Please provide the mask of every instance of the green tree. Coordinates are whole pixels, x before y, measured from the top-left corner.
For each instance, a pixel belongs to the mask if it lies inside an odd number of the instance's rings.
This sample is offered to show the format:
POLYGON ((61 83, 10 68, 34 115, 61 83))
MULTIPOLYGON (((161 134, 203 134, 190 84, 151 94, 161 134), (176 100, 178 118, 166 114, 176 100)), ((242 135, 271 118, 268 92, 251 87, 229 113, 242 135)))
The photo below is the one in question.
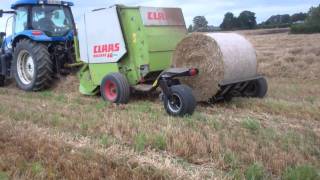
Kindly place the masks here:
POLYGON ((303 34, 316 33, 320 33, 320 3, 318 7, 311 7, 308 13, 308 16, 305 22, 306 23, 300 24, 295 24, 291 26, 291 31, 292 33, 303 34))
POLYGON ((196 16, 193 20, 193 31, 199 32, 203 32, 207 31, 208 27, 208 22, 204 16, 196 16))
POLYGON ((287 24, 291 23, 291 18, 289 14, 285 14, 281 16, 281 24, 287 24))
POLYGON ((286 24, 291 23, 291 18, 289 14, 286 14, 282 15, 274 15, 269 18, 266 22, 267 25, 275 25, 286 24))
POLYGON ((308 16, 306 20, 307 24, 319 25, 320 23, 320 3, 318 7, 311 7, 311 9, 309 11, 308 16))
POLYGON ((225 14, 224 19, 221 25, 220 26, 221 29, 226 30, 230 30, 235 29, 239 27, 238 25, 238 21, 236 17, 235 17, 233 13, 229 12, 225 14))
POLYGON ((193 32, 193 26, 191 25, 189 25, 188 29, 188 33, 189 31, 190 33, 193 32))
POLYGON ((264 24, 269 25, 277 24, 278 22, 278 15, 274 15, 272 16, 265 21, 264 24))
POLYGON ((244 11, 242 12, 241 12, 238 18, 239 23, 241 28, 244 29, 254 29, 256 26, 257 25, 255 13, 250 11, 244 11))
POLYGON ((293 14, 291 17, 291 22, 305 21, 308 15, 309 14, 305 13, 300 12, 300 13, 293 14))

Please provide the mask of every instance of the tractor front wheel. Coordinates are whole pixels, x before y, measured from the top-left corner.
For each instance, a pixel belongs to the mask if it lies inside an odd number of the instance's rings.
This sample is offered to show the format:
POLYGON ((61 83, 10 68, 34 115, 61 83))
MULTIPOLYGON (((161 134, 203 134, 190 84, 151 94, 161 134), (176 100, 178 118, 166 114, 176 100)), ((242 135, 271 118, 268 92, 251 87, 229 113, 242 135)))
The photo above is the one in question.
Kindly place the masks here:
POLYGON ((33 42, 33 41, 26 39, 22 39, 24 40, 19 41, 14 49, 13 58, 13 70, 16 82, 18 87, 23 90, 28 91, 39 91, 50 87, 53 76, 53 64, 50 58, 50 55, 46 46, 42 44, 33 42))
POLYGON ((168 114, 172 116, 178 116, 182 117, 186 115, 192 115, 195 110, 196 106, 196 101, 191 88, 185 85, 176 85, 170 87, 172 95, 169 97, 165 95, 164 96, 164 106, 168 114))
POLYGON ((104 78, 100 87, 101 94, 104 100, 114 103, 119 104, 125 104, 129 102, 130 94, 130 88, 129 84, 127 80, 122 74, 118 73, 113 73, 108 75, 104 78))

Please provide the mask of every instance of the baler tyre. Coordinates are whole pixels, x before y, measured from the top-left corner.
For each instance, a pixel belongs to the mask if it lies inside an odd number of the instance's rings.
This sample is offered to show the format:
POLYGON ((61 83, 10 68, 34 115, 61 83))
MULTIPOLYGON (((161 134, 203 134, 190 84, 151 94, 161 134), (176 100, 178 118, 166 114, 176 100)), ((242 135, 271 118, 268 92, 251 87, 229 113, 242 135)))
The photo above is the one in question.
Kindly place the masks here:
POLYGON ((191 88, 185 85, 176 85, 170 87, 171 91, 173 95, 171 98, 164 96, 164 106, 166 110, 167 113, 172 116, 178 116, 182 117, 186 115, 191 115, 194 113, 196 106, 196 101, 191 88))
POLYGON ((267 81, 266 79, 262 77, 250 83, 247 89, 245 90, 244 95, 248 97, 260 98, 264 98, 266 95, 268 90, 268 86, 267 81))
POLYGON ((101 94, 104 100, 107 101, 118 104, 126 104, 129 102, 130 94, 130 87, 128 82, 126 78, 120 73, 113 73, 108 75, 104 78, 100 87, 101 94))
POLYGON ((14 49, 13 58, 13 70, 15 79, 18 87, 23 90, 28 91, 38 91, 43 90, 50 87, 51 83, 53 79, 53 64, 51 60, 50 55, 46 46, 42 44, 33 42, 32 40, 24 39, 19 41, 14 49))

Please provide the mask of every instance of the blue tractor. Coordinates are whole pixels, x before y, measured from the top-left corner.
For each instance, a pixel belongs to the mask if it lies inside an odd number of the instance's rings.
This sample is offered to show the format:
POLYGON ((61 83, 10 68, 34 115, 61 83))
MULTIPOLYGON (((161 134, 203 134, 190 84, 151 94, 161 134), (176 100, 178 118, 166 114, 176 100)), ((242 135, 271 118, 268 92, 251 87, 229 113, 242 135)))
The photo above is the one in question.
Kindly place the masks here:
POLYGON ((0 10, 0 18, 5 14, 11 14, 13 19, 12 31, 11 35, 6 36, 7 32, 0 33, 0 41, 1 45, 0 54, 0 86, 4 85, 7 79, 14 78, 18 87, 23 90, 28 91, 39 91, 48 88, 52 85, 54 78, 62 74, 66 74, 70 73, 70 69, 68 65, 75 63, 75 59, 74 36, 76 32, 74 19, 71 10, 72 2, 68 2, 52 0, 19 0, 11 6, 12 11, 6 11, 0 10))

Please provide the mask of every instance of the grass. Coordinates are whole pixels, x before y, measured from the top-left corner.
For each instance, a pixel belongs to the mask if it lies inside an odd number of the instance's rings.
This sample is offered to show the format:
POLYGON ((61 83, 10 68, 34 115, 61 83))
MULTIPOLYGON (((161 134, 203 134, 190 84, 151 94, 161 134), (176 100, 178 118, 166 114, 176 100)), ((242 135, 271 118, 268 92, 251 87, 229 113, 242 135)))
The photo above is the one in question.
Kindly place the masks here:
POLYGON ((110 104, 107 102, 102 101, 98 103, 97 103, 95 107, 97 110, 101 110, 105 108, 106 107, 108 107, 106 106, 110 104))
POLYGON ((293 131, 289 131, 291 132, 288 132, 282 136, 282 142, 283 148, 287 151, 291 148, 293 147, 291 146, 298 147, 301 145, 301 144, 303 140, 304 139, 300 136, 301 135, 293 131))
POLYGON ((144 133, 141 133, 137 134, 134 138, 133 146, 134 146, 135 151, 139 152, 143 152, 145 149, 147 145, 147 138, 145 134, 144 133))
POLYGON ((113 143, 111 138, 110 137, 106 135, 102 135, 100 138, 100 143, 103 147, 107 147, 113 143))
MULTIPOLYGON (((148 102, 133 102, 126 106, 116 106, 105 103, 98 98, 65 95, 67 100, 63 102, 56 97, 60 93, 44 98, 39 94, 19 94, 21 102, 17 105, 10 100, 16 96, 17 90, 13 89, 11 93, 2 95, 0 90, 0 95, 3 101, 0 105, 2 119, 10 119, 18 123, 31 123, 44 128, 51 128, 61 132, 73 133, 75 137, 82 136, 91 139, 97 139, 99 146, 105 149, 124 145, 135 150, 139 154, 144 154, 156 150, 160 154, 164 151, 172 155, 183 159, 189 163, 185 169, 190 169, 194 164, 205 166, 212 161, 219 163, 218 170, 224 171, 229 177, 244 178, 247 167, 251 166, 250 162, 261 161, 265 166, 267 173, 279 177, 289 165, 296 165, 307 161, 318 168, 319 148, 319 141, 312 127, 316 127, 317 121, 311 118, 303 120, 292 118, 293 116, 284 116, 282 110, 280 115, 266 112, 265 115, 259 108, 264 101, 240 99, 229 105, 217 105, 212 108, 200 107, 194 116, 182 118, 172 118, 167 116, 163 110, 161 104, 148 102), (251 109, 254 103, 258 104, 257 109, 251 109), (283 153, 289 154, 283 157, 283 153), (29 108, 24 108, 27 104, 29 108), (279 159, 274 159, 275 155, 279 159)), ((91 158, 90 154, 83 152, 84 156, 91 158)), ((46 165, 44 171, 48 171, 46 165)))
POLYGON ((235 153, 229 152, 228 152, 224 155, 223 159, 226 164, 227 166, 228 164, 228 168, 232 170, 233 172, 234 170, 239 168, 239 161, 235 153))
POLYGON ((152 143, 151 141, 151 146, 156 149, 159 150, 165 150, 167 147, 167 140, 165 136, 161 134, 158 134, 151 137, 151 139, 152 143))
POLYGON ((237 98, 227 104, 218 104, 211 106, 200 105, 193 116, 178 118, 168 117, 157 97, 142 97, 133 97, 128 105, 119 106, 103 102, 100 97, 88 97, 80 95, 76 88, 77 84, 69 81, 63 82, 55 89, 38 93, 25 93, 12 86, 0 89, 0 172, 0 177, 6 177, 10 179, 100 179, 108 176, 120 179, 181 179, 280 179, 286 177, 308 177, 320 170, 320 120, 319 107, 320 107, 319 63, 313 56, 318 57, 316 40, 320 40, 318 35, 304 36, 279 34, 275 35, 258 35, 249 37, 258 50, 258 56, 261 66, 260 72, 268 76, 270 92, 265 100, 237 98), (297 70, 299 61, 306 70, 297 70), (304 47, 294 47, 298 42, 304 47), (313 54, 310 58, 305 54, 313 54), (312 62, 312 66, 307 64, 312 62))
POLYGON ((47 98, 55 97, 54 96, 54 95, 52 91, 44 91, 39 93, 40 97, 47 98))
POLYGON ((32 163, 31 166, 32 173, 36 176, 40 174, 44 171, 44 169, 41 163, 39 162, 34 162, 36 163, 32 163))
POLYGON ((213 118, 211 120, 210 119, 208 123, 211 128, 215 130, 219 130, 223 128, 223 126, 217 119, 213 118))
POLYGON ((255 163, 253 164, 247 168, 245 172, 245 176, 246 180, 260 180, 264 179, 265 175, 265 171, 263 165, 259 164, 260 163, 255 163))
MULTIPOLYGON (((10 179, 84 179, 85 177, 89 179, 96 179, 113 177, 116 179, 148 179, 148 177, 152 177, 156 179, 165 179, 173 176, 165 169, 157 169, 149 163, 145 162, 142 166, 138 159, 134 159, 132 154, 128 151, 123 154, 117 149, 113 154, 97 151, 98 147, 94 148, 74 143, 66 144, 64 141, 65 138, 72 138, 65 135, 58 138, 54 132, 47 132, 36 127, 25 124, 14 124, 2 121, 0 128, 0 137, 1 141, 5 146, 0 145, 0 160, 1 158, 0 168, 8 170, 12 176, 10 179), (8 131, 13 125, 15 128, 8 131), (38 138, 33 138, 38 135, 38 138)), ((1 171, 0 175, 5 178, 9 176, 5 173, 1 171)))
POLYGON ((242 123, 242 126, 247 129, 251 131, 252 133, 256 133, 261 127, 260 122, 255 119, 250 118, 246 118, 242 123))
POLYGON ((316 59, 319 59, 320 54, 318 49, 319 45, 314 40, 320 40, 320 34, 308 35, 275 34, 274 35, 258 36, 247 36, 255 47, 257 51, 258 57, 260 64, 260 72, 267 75, 269 77, 281 78, 304 79, 309 81, 319 79, 320 73, 320 68, 319 70, 320 62, 316 59), (291 59, 291 61, 286 61, 286 59, 291 59))
POLYGON ((4 172, 0 171, 0 180, 8 180, 9 178, 9 177, 6 172, 4 172))
POLYGON ((291 167, 286 170, 283 175, 282 179, 285 180, 316 180, 320 179, 320 171, 319 171, 315 168, 311 166, 307 165, 302 165, 304 166, 299 166, 291 168, 291 167))

